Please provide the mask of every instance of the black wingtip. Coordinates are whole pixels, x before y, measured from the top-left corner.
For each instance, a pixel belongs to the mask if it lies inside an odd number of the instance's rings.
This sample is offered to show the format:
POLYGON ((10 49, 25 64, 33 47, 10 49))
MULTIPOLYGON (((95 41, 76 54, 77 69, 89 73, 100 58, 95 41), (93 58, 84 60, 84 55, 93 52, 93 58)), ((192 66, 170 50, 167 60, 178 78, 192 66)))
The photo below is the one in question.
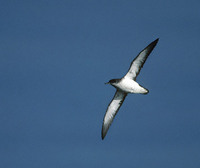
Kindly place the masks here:
POLYGON ((103 129, 102 127, 101 137, 103 141, 104 139, 106 135, 106 134, 103 129))
POLYGON ((152 42, 152 43, 157 44, 157 43, 159 40, 159 38, 157 38, 157 39, 152 42))
POLYGON ((157 39, 150 43, 144 50, 148 48, 150 49, 150 54, 151 52, 157 44, 159 40, 159 38, 157 38, 157 39))

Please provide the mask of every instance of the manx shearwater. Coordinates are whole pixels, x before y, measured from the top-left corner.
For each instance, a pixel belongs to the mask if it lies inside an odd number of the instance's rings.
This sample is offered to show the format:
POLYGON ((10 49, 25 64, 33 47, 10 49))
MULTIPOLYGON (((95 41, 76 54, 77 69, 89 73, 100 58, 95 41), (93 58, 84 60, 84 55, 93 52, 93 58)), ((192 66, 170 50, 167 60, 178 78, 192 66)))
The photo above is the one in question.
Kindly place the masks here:
POLYGON ((134 93, 147 94, 149 91, 136 82, 136 79, 138 75, 146 60, 156 45, 159 39, 157 39, 151 43, 137 55, 137 57, 133 60, 127 73, 123 78, 119 79, 112 79, 108 82, 105 84, 109 84, 115 87, 116 88, 116 92, 112 100, 108 106, 106 113, 104 117, 102 129, 102 139, 104 139, 111 124, 114 118, 122 104, 126 97, 128 93, 134 93))

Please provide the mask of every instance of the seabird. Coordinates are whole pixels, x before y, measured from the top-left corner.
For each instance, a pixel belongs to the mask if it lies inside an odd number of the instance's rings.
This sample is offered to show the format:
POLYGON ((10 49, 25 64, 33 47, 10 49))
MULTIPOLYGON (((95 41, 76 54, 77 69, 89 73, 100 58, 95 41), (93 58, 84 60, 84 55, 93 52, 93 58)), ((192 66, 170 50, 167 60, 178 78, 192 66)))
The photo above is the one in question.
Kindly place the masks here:
POLYGON ((114 96, 112 100, 108 106, 106 113, 104 117, 101 135, 102 136, 102 140, 104 139, 111 124, 115 116, 120 108, 128 93, 134 93, 147 94, 149 91, 136 82, 136 79, 147 58, 150 54, 156 45, 159 39, 160 38, 158 38, 147 46, 147 47, 142 50, 132 62, 128 71, 126 75, 120 79, 112 79, 108 82, 104 84, 109 84, 116 88, 116 91, 114 96))

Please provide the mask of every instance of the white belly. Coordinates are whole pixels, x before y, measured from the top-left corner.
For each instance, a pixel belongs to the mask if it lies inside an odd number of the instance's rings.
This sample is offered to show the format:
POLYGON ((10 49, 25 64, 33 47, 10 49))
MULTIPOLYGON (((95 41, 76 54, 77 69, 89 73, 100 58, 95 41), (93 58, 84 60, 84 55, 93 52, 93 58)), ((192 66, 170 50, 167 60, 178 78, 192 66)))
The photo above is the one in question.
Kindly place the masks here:
POLYGON ((130 93, 140 93, 144 94, 148 93, 148 90, 147 90, 139 85, 137 82, 131 79, 127 78, 122 78, 122 80, 117 84, 114 86, 125 92, 130 93))

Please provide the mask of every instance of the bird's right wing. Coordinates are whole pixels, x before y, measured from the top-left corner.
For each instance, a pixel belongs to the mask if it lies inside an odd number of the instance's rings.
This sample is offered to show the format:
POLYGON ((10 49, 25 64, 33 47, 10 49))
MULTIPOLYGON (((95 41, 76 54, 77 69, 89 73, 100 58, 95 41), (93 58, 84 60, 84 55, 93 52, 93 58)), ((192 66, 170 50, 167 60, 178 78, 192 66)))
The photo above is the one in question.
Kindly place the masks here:
POLYGON ((128 94, 122 91, 118 90, 117 90, 113 98, 108 107, 105 115, 104 118, 102 129, 102 138, 103 140, 106 135, 108 130, 114 118, 122 104, 124 100, 127 95, 128 94))

